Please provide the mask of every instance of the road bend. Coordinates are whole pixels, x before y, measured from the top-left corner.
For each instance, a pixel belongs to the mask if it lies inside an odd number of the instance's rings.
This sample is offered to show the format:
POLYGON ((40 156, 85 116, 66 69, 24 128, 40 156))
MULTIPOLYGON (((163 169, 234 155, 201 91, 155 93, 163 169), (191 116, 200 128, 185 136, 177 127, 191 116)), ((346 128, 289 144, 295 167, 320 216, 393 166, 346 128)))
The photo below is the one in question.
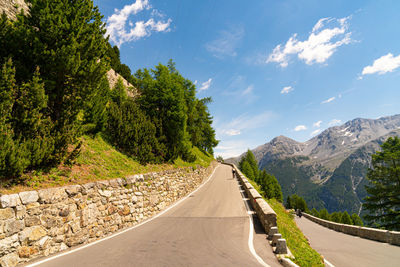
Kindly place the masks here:
POLYGON ((361 238, 335 231, 320 225, 309 220, 303 216, 301 219, 296 218, 296 222, 299 227, 308 238, 312 247, 318 252, 323 255, 328 262, 337 267, 346 266, 352 267, 357 266, 370 267, 383 266, 387 267, 392 266, 400 266, 400 247, 388 244, 361 238))
POLYGON ((270 266, 280 266, 267 242, 266 237, 260 226, 259 222, 255 221, 254 228, 250 228, 250 217, 240 190, 238 181, 232 178, 231 166, 219 165, 210 180, 188 198, 160 216, 140 226, 113 237, 86 247, 73 251, 68 254, 60 254, 50 258, 36 262, 40 266, 145 266, 262 266, 262 260, 270 266), (255 252, 259 256, 258 260, 250 248, 250 243, 254 244, 255 252), (249 242, 249 236, 252 231, 255 239, 249 242))

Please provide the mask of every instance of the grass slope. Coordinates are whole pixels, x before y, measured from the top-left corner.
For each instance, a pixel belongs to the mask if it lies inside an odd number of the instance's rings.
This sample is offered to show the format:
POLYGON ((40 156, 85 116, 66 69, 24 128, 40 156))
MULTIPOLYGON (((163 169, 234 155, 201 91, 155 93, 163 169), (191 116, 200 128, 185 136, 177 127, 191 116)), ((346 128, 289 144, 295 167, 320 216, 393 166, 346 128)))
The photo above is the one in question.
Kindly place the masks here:
POLYGON ((72 184, 81 184, 93 181, 125 177, 125 176, 150 172, 155 172, 177 168, 202 166, 206 167, 214 160, 212 156, 206 154, 194 147, 192 151, 197 157, 196 161, 192 163, 185 162, 179 158, 172 164, 152 164, 142 165, 133 159, 121 153, 108 143, 99 135, 93 138, 88 136, 82 136, 82 148, 80 153, 73 166, 58 166, 46 171, 34 171, 24 174, 17 185, 11 185, 6 181, 0 181, 0 194, 7 194, 19 192, 60 186, 72 184))
MULTIPOLYGON (((298 227, 294 219, 294 215, 287 211, 281 203, 274 199, 266 199, 264 198, 275 212, 277 215, 277 223, 280 235, 282 233, 282 237, 286 239, 287 245, 295 258, 293 261, 300 266, 324 266, 323 259, 321 255, 312 248, 309 244, 307 239, 298 227)), ((262 195, 262 190, 260 189, 259 185, 249 179, 248 179, 254 188, 262 195)))

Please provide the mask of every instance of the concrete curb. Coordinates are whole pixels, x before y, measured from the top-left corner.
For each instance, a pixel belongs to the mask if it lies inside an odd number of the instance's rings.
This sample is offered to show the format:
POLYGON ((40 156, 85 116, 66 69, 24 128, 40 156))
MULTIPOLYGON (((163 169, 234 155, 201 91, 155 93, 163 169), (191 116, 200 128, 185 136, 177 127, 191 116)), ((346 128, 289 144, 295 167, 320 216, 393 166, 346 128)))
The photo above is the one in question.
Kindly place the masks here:
MULTIPOLYGON (((253 187, 247 179, 236 166, 236 165, 228 163, 222 163, 230 166, 235 169, 236 175, 244 189, 246 194, 250 201, 267 235, 272 227, 277 227, 277 217, 275 212, 269 205, 262 197, 257 190, 253 188, 253 187)), ((287 254, 275 254, 279 262, 284 266, 288 266, 292 267, 299 266, 294 263, 288 258, 284 258, 287 256, 293 257, 288 247, 287 249, 287 254)), ((271 241, 270 240, 270 244, 274 252, 276 248, 272 246, 271 241)), ((286 245, 286 239, 281 239, 284 240, 286 245)))
POLYGON ((321 219, 306 213, 303 213, 304 217, 312 221, 330 229, 347 234, 363 238, 381 242, 388 243, 394 245, 400 246, 400 232, 396 231, 383 230, 379 229, 357 226, 337 223, 321 219))
POLYGON ((282 258, 279 260, 282 265, 286 267, 300 267, 297 264, 293 263, 290 259, 286 258, 282 258))

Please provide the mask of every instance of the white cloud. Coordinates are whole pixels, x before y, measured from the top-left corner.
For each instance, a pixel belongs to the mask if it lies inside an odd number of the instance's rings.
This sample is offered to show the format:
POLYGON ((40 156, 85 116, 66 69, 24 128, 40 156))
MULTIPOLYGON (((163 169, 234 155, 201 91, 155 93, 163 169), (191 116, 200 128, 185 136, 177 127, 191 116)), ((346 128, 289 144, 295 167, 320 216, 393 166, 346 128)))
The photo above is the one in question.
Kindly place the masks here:
POLYGON ((223 58, 228 56, 231 57, 235 57, 237 54, 236 50, 240 43, 243 37, 245 32, 243 27, 232 28, 232 29, 228 31, 221 31, 217 39, 210 42, 205 45, 206 49, 216 57, 219 58, 223 58))
POLYGON ((300 131, 307 130, 307 127, 304 125, 299 125, 295 127, 294 130, 295 131, 300 131))
POLYGON ((253 85, 249 85, 242 93, 242 95, 246 95, 251 94, 254 88, 254 86, 253 85))
MULTIPOLYGON (((106 25, 107 32, 110 36, 111 41, 119 46, 126 42, 135 41, 141 38, 146 37, 151 35, 152 31, 159 32, 166 32, 170 30, 169 27, 172 21, 170 18, 166 21, 155 21, 152 17, 146 21, 142 20, 134 23, 128 20, 131 15, 135 15, 144 10, 149 10, 152 8, 148 0, 136 0, 136 2, 129 5, 124 6, 121 10, 116 9, 114 14, 107 18, 107 27, 106 25)), ((158 11, 152 13, 152 16, 160 16, 158 11)))
POLYGON ((337 97, 332 97, 328 99, 321 102, 321 104, 324 104, 329 103, 335 100, 336 98, 337 97))
POLYGON ((248 140, 238 140, 234 139, 236 140, 226 141, 222 140, 214 150, 216 156, 217 155, 221 155, 224 159, 238 156, 248 149, 250 144, 248 140))
POLYGON ((232 129, 228 130, 224 133, 229 136, 234 136, 239 135, 241 134, 240 130, 232 129))
POLYGON ((285 87, 281 90, 281 94, 287 94, 295 89, 291 86, 287 86, 285 87))
POLYGON ((321 129, 317 129, 311 133, 310 136, 312 136, 316 135, 321 132, 321 129))
POLYGON ((252 116, 246 113, 234 118, 229 122, 220 124, 215 122, 214 127, 216 130, 217 139, 222 139, 223 136, 233 136, 232 133, 240 133, 240 134, 244 131, 246 131, 258 128, 263 127, 268 123, 274 118, 276 117, 275 113, 268 111, 252 116))
POLYGON ((212 82, 212 78, 209 78, 207 81, 202 83, 200 89, 199 87, 199 91, 201 91, 209 89, 209 86, 210 88, 212 82))
POLYGON ((310 65, 316 63, 323 63, 333 55, 337 48, 345 44, 349 44, 351 41, 351 32, 348 32, 348 23, 349 17, 339 19, 327 18, 320 19, 313 28, 307 40, 303 41, 299 41, 297 38, 297 33, 293 34, 289 39, 284 46, 281 44, 277 45, 269 56, 266 62, 274 62, 279 63, 281 67, 286 67, 289 63, 289 55, 297 55, 299 59, 305 61, 306 64, 310 65))
POLYGON ((318 121, 314 123, 313 122, 313 127, 319 128, 321 125, 322 121, 320 120, 318 121))
POLYGON ((342 121, 339 119, 335 119, 331 120, 328 124, 330 126, 332 126, 340 124, 342 121))
POLYGON ((393 56, 393 54, 389 53, 388 54, 381 57, 375 60, 371 66, 367 66, 363 68, 362 75, 378 73, 379 75, 384 74, 388 72, 392 72, 396 69, 400 67, 400 55, 396 57, 393 56))

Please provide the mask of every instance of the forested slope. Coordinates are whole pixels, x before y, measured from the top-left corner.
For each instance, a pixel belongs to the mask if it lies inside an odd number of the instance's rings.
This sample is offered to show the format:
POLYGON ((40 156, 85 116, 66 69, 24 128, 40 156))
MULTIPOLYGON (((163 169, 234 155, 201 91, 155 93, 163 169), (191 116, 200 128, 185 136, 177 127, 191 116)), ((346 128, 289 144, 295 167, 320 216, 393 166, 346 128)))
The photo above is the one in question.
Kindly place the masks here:
POLYGON ((210 156, 218 142, 215 138, 215 130, 211 127, 212 119, 207 107, 211 98, 197 99, 195 85, 179 73, 172 60, 166 65, 160 64, 153 69, 142 69, 133 74, 127 65, 121 63, 118 47, 111 46, 106 35, 105 25, 102 21, 102 16, 91 0, 67 2, 59 0, 31 0, 29 12, 20 12, 13 21, 3 14, 0 19, 0 148, 0 176, 4 185, 25 182, 20 180, 28 173, 45 171, 58 166, 72 168, 79 158, 83 146, 101 136, 103 140, 128 157, 144 165, 151 163, 165 163, 172 164, 178 160, 194 162, 204 154, 210 156), (105 73, 112 67, 136 88, 125 88, 121 78, 112 89, 105 73), (129 96, 134 89, 136 97, 129 96))

